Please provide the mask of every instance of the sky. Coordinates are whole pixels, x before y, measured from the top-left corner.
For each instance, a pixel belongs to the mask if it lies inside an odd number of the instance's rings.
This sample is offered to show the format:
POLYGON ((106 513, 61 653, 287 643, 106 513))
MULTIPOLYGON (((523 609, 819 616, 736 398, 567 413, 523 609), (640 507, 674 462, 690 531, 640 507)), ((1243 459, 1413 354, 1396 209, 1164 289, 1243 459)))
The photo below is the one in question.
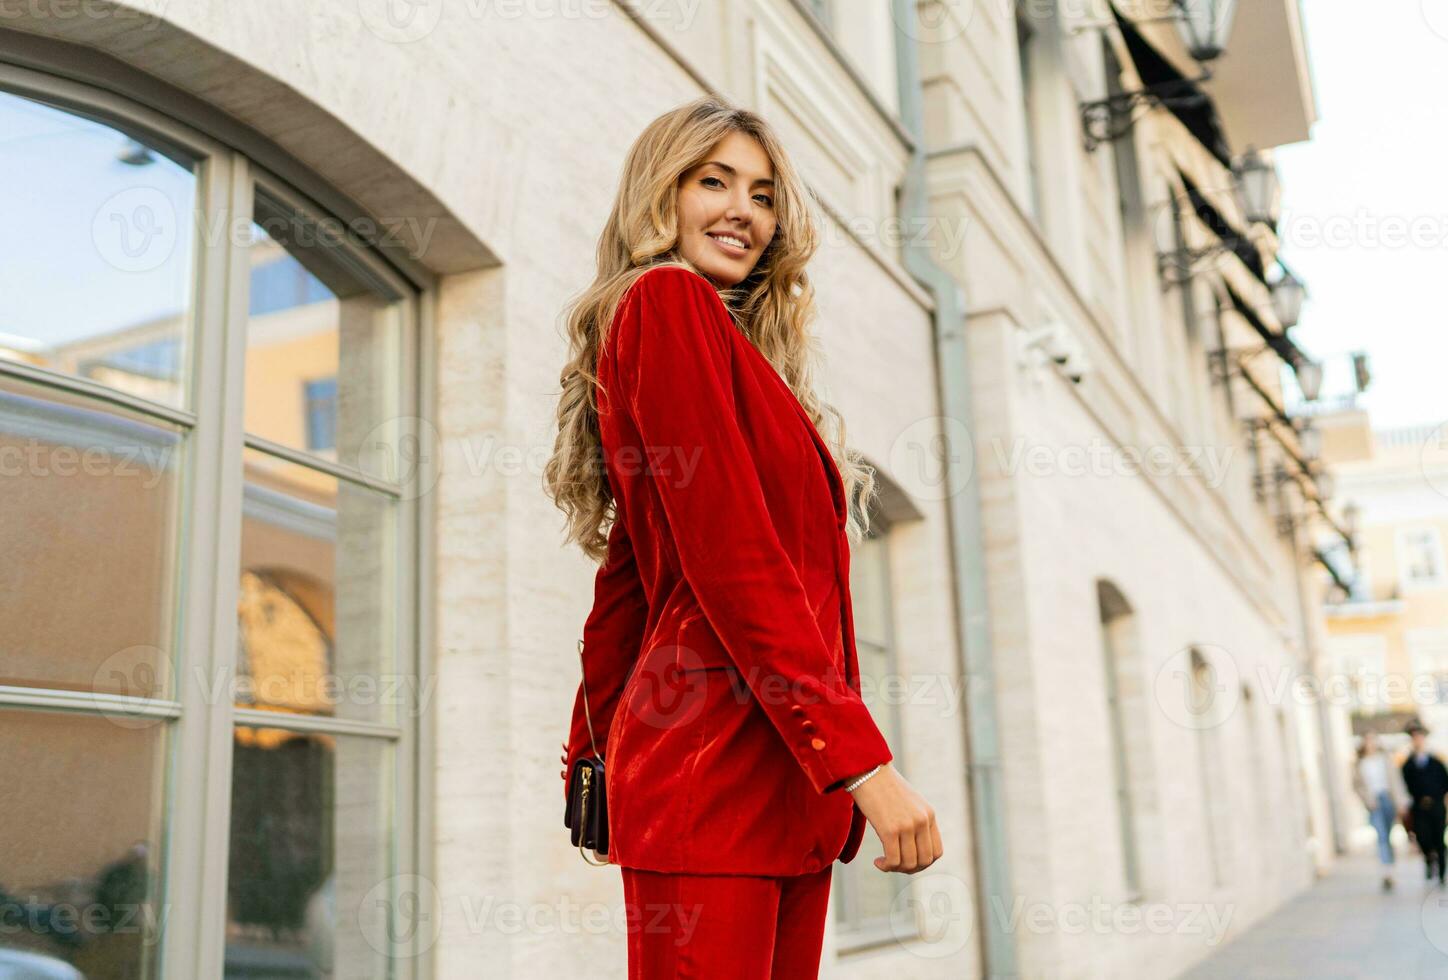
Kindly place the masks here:
POLYGON ((7 93, 0 93, 0 210, 10 227, 29 231, 0 238, 0 343, 18 338, 19 346, 47 346, 99 335, 185 308, 190 301, 193 257, 191 219, 197 180, 190 170, 156 153, 145 167, 130 166, 118 159, 131 143, 126 136, 111 127, 7 93))
POLYGON ((1281 258, 1308 284, 1309 299, 1293 336, 1310 355, 1325 362, 1324 397, 1351 390, 1348 351, 1366 349, 1371 358, 1374 383, 1362 400, 1377 428, 1448 422, 1448 139, 1448 0, 1383 0, 1370 4, 1325 0, 1301 0, 1319 118, 1309 141, 1279 148, 1276 157, 1283 186, 1281 258))

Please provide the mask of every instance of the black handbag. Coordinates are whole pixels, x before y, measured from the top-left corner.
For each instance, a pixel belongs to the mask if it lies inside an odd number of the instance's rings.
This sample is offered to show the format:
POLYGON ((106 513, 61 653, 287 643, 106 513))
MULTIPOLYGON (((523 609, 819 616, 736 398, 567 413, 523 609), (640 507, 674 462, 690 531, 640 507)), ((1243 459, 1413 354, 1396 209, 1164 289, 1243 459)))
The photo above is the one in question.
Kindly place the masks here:
MULTIPOLYGON (((572 844, 578 847, 584 860, 593 866, 607 866, 608 862, 599 862, 589 857, 587 850, 591 849, 601 854, 607 855, 609 840, 605 775, 605 763, 598 751, 591 721, 585 677, 582 688, 585 717, 588 726, 593 756, 577 759, 570 774, 564 820, 565 827, 570 830, 572 844)), ((581 666, 583 659, 583 640, 579 639, 579 650, 581 666)))

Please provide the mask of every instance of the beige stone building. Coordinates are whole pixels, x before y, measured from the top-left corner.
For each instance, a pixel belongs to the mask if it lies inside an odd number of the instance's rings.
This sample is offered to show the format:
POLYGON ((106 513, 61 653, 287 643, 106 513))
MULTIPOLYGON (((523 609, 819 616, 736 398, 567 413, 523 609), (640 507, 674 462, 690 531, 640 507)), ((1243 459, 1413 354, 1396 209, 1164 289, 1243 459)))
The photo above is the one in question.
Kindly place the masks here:
POLYGON ((1353 409, 1320 416, 1325 453, 1337 478, 1337 505, 1359 524, 1359 548, 1346 591, 1331 593, 1326 607, 1330 674, 1338 682, 1327 691, 1345 730, 1350 725, 1353 735, 1369 730, 1388 735, 1391 743, 1405 743, 1402 727, 1415 716, 1430 728, 1430 745, 1440 753, 1448 752, 1448 581, 1443 540, 1448 533, 1448 454, 1442 427, 1431 425, 1374 428, 1366 411, 1353 409))
POLYGON ((1317 579, 1305 571, 1319 471, 1281 407, 1280 362, 1304 366, 1273 304, 1275 232, 1234 193, 1245 153, 1308 138, 1314 110, 1295 0, 1241 5, 1206 82, 1176 29, 1147 4, 760 0, 169 4, 124 1, 15 7, 0 25, 0 209, 25 231, 0 247, 0 459, 4 472, 0 765, 10 820, 48 832, 6 838, 0 890, 37 925, 0 938, 0 957, 47 957, 54 976, 119 977, 623 977, 626 934, 618 872, 587 867, 565 843, 556 760, 579 676, 574 644, 589 605, 592 567, 559 545, 559 517, 540 489, 564 353, 558 310, 585 282, 625 149, 649 119, 709 89, 763 112, 780 130, 816 195, 826 243, 815 265, 827 393, 885 486, 875 535, 853 552, 853 606, 868 696, 905 775, 938 809, 947 855, 925 875, 877 874, 875 840, 836 874, 822 974, 839 978, 1171 976, 1305 886, 1334 851, 1320 714, 1285 684, 1322 650, 1317 579), (105 922, 65 935, 50 927, 72 905, 105 922))

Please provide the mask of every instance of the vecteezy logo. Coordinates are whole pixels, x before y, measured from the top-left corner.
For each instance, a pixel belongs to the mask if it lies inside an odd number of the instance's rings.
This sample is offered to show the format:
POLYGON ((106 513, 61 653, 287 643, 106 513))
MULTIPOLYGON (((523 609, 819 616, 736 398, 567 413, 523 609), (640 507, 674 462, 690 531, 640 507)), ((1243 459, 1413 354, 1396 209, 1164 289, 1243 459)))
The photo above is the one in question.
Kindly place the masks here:
POLYGON ((1207 729, 1223 724, 1234 712, 1241 695, 1240 672, 1234 659, 1228 651, 1221 647, 1207 644, 1194 644, 1178 651, 1162 664, 1155 678, 1154 693, 1158 706, 1169 719, 1184 728, 1207 729))
POLYGON ((357 444, 355 468, 367 475, 401 488, 401 499, 415 499, 431 491, 440 476, 440 438, 435 426, 427 419, 414 416, 399 416, 384 420, 373 427, 357 444))
POLYGON ((358 9, 362 20, 367 29, 381 39, 393 43, 406 43, 418 40, 430 34, 440 22, 443 0, 358 0, 358 9))
POLYGON ((936 2, 896 4, 890 5, 898 30, 907 37, 924 43, 942 43, 953 39, 963 34, 973 19, 976 6, 975 0, 934 0, 936 2))
POLYGON ((888 453, 889 466, 911 496, 919 500, 940 501, 953 496, 965 487, 973 475, 975 456, 974 444, 967 426, 951 416, 928 416, 911 423, 893 440, 888 453))
POLYGON ((1436 427, 1425 439, 1419 450, 1419 465, 1421 474, 1429 487, 1442 496, 1448 497, 1448 422, 1436 427))
POLYGON ((146 729, 167 722, 169 715, 155 713, 142 703, 123 700, 127 698, 152 699, 166 697, 170 689, 171 659, 165 651, 150 645, 134 645, 109 654, 95 669, 92 675, 91 695, 100 714, 113 724, 128 731, 146 729))
POLYGON ((929 959, 940 959, 955 955, 968 943, 974 928, 974 908, 970 889, 963 880, 951 874, 940 872, 904 879, 891 905, 890 926, 894 938, 914 955, 929 959))
POLYGON ((169 197, 159 189, 147 186, 126 188, 106 199, 97 210, 92 220, 92 240, 99 254, 106 263, 123 272, 147 272, 160 267, 170 258, 179 239, 179 224, 175 209, 169 197))
POLYGON ((1421 15, 1429 30, 1439 38, 1448 41, 1448 3, 1444 3, 1443 0, 1421 0, 1421 15))
POLYGON ((369 889, 358 902, 356 909, 356 923, 367 945, 381 955, 389 957, 421 953, 432 947, 440 936, 442 903, 436 885, 428 879, 419 875, 405 874, 389 877, 369 889))
POLYGON ((1423 933, 1430 943, 1441 953, 1448 955, 1448 894, 1431 888, 1424 896, 1420 905, 1420 922, 1423 933))
POLYGON ((698 718, 706 706, 709 683, 728 683, 728 678, 721 676, 721 672, 705 670, 703 660, 695 650, 683 644, 662 644, 644 652, 636 669, 637 676, 629 684, 628 708, 632 715, 655 729, 667 729, 686 725, 698 718))

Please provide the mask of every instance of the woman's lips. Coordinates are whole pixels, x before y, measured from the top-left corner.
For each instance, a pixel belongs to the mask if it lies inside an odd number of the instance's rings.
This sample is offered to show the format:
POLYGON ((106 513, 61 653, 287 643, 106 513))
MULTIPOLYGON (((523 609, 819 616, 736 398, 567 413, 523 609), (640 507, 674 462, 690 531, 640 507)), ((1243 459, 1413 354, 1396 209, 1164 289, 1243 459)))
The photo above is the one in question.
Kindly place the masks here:
POLYGON ((707 235, 720 249, 730 256, 737 258, 742 257, 748 254, 748 249, 740 247, 728 242, 726 242, 712 235, 707 235))

